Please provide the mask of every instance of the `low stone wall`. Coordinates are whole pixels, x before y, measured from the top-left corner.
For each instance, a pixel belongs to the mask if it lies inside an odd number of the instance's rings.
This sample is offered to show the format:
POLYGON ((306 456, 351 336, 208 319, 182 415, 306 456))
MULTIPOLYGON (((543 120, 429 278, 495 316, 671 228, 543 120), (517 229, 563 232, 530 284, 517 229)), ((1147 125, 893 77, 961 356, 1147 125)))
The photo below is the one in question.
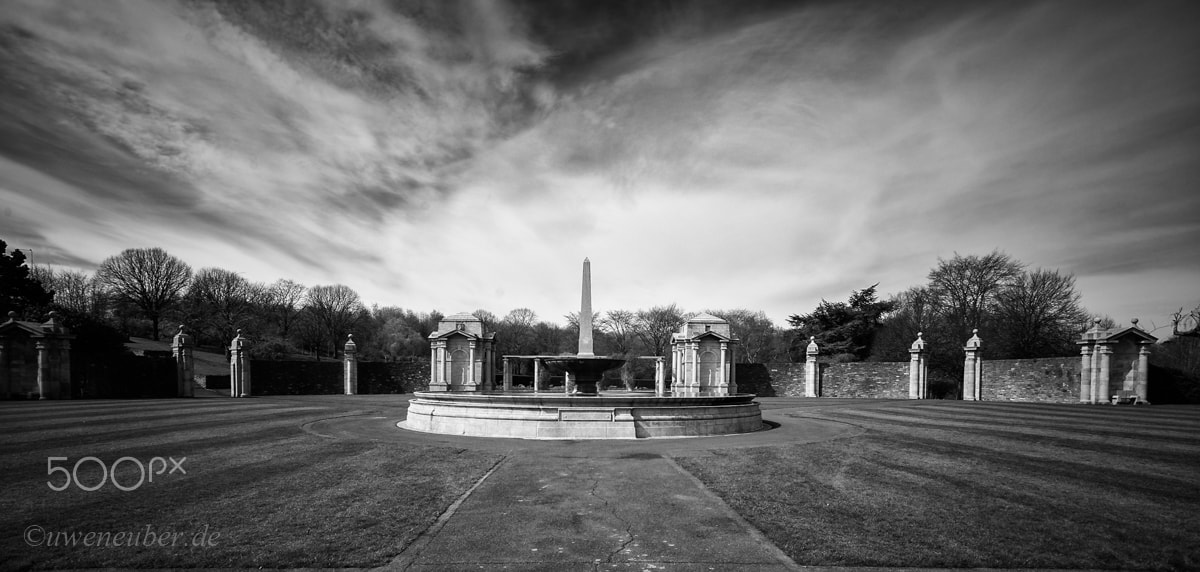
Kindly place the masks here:
MULTIPOLYGON (((851 362, 847 363, 821 363, 821 380, 818 393, 822 397, 861 398, 883 398, 906 399, 908 395, 908 362, 851 362)), ((758 364, 746 363, 736 364, 736 378, 739 392, 753 393, 758 396, 805 397, 805 363, 799 362, 758 364)))
MULTIPOLYGON (((857 398, 909 399, 909 362, 850 362, 848 363, 821 363, 821 380, 818 394, 822 397, 857 398)), ((803 387, 803 378, 801 378, 801 390, 803 387)))
MULTIPOLYGON (((342 361, 290 361, 252 360, 250 370, 252 395, 305 395, 342 394, 344 390, 344 365, 342 361)), ((359 394, 386 394, 409 393, 427 388, 429 376, 429 360, 413 360, 393 362, 361 362, 357 364, 359 394)))
POLYGON ((982 360, 982 401, 1020 401, 1050 403, 1078 403, 1080 386, 1079 370, 1081 365, 1079 357, 1058 357, 1052 358, 1006 360, 982 360))
POLYGON ((428 359, 418 360, 390 362, 358 362, 358 393, 363 394, 388 394, 411 393, 415 391, 423 391, 427 389, 430 377, 430 364, 428 359))

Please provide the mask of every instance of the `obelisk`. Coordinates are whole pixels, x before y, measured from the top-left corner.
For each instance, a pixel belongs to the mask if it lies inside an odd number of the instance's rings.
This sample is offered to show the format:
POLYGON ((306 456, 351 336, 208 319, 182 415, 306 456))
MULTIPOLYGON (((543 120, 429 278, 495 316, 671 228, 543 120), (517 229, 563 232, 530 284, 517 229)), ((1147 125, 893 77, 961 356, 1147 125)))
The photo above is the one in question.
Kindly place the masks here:
POLYGON ((590 261, 586 256, 583 264, 581 309, 579 319, 578 357, 594 357, 593 346, 592 317, 590 261))

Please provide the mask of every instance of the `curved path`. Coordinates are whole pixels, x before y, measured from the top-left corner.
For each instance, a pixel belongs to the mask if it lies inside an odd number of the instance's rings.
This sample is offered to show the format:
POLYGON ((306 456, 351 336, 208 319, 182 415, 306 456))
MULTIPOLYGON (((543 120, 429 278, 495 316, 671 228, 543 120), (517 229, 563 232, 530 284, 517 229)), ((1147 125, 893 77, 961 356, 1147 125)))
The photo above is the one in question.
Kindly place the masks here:
POLYGON ((755 433, 716 437, 643 440, 583 441, 535 440, 449 436, 411 431, 397 427, 401 408, 387 411, 388 415, 351 413, 304 424, 303 430, 326 439, 396 442, 505 453, 504 457, 385 569, 398 570, 496 569, 519 570, 798 570, 796 564, 693 476, 678 466, 671 457, 705 455, 717 450, 815 442, 858 435, 864 430, 854 425, 805 416, 801 400, 772 400, 762 410, 768 428, 755 433))

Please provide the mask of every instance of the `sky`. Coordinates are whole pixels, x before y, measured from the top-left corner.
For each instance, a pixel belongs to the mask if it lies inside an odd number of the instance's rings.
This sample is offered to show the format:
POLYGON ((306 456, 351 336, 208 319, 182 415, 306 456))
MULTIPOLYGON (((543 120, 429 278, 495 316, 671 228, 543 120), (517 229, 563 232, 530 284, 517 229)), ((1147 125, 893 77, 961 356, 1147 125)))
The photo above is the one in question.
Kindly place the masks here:
POLYGON ((763 311, 777 323, 876 283, 884 296, 923 284, 939 259, 1001 250, 1029 266, 1072 273, 1087 310, 1167 334, 1171 312, 1200 302, 1200 3, 1186 2, 747 2, 639 0, 230 2, 149 0, 4 0, 0 16, 0 238, 41 264, 89 271, 126 248, 160 247, 196 268, 221 267, 254 281, 349 285, 368 303, 444 313, 485 309, 499 315, 526 306, 551 323, 578 309, 582 259, 592 260, 594 310, 637 309, 674 303, 687 310, 743 308, 763 311))

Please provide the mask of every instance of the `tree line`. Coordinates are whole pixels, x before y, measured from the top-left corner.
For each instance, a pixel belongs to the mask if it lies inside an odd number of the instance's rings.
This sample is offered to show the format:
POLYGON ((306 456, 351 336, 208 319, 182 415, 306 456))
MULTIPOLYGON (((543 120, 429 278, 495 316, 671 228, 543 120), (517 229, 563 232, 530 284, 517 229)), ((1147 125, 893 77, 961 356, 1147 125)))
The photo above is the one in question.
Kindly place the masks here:
MULTIPOLYGON (((284 278, 271 283, 251 282, 236 272, 214 267, 195 269, 159 248, 129 249, 104 260, 95 273, 45 267, 27 268, 19 251, 2 258, 5 287, 0 303, 18 308, 14 300, 24 295, 25 312, 54 307, 74 317, 106 325, 126 334, 161 339, 172 334, 177 324, 186 324, 202 347, 223 348, 239 332, 252 339, 259 358, 280 358, 307 355, 317 359, 337 357, 351 332, 361 359, 382 361, 430 355, 428 337, 444 315, 437 310, 419 311, 393 306, 365 305, 353 288, 340 284, 307 286, 284 278)), ((821 301, 812 311, 790 315, 785 328, 777 327, 765 313, 742 308, 701 310, 729 321, 739 340, 737 361, 756 363, 802 361, 810 338, 817 342, 826 361, 904 361, 918 333, 927 343, 932 376, 954 388, 961 373, 961 346, 977 329, 991 360, 1073 355, 1078 351, 1074 341, 1099 317, 1102 327, 1116 326, 1110 318, 1095 316, 1082 307, 1074 276, 1056 269, 1031 268, 999 250, 983 255, 959 255, 939 260, 922 284, 881 299, 874 284, 852 292, 845 301, 821 301)), ((662 356, 668 354, 671 335, 696 314, 669 303, 636 310, 616 309, 594 314, 596 353, 630 356, 662 356)), ((482 308, 473 312, 497 338, 497 355, 574 353, 578 332, 578 315, 562 315, 565 325, 543 319, 529 308, 515 308, 500 316, 482 308)), ((1187 364, 1196 362, 1193 337, 1167 351, 1187 364)))

